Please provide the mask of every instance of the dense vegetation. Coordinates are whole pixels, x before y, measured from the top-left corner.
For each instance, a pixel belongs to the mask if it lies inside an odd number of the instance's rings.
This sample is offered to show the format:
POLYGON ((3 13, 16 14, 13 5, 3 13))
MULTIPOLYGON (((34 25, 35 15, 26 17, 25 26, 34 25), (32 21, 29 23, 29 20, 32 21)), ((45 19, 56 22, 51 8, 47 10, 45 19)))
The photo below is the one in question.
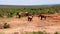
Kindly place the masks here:
POLYGON ((48 34, 45 32, 40 31, 36 32, 27 32, 23 34, 48 34))
MULTIPOLYGON (((50 34, 52 33, 48 33, 44 31, 45 32, 41 31, 36 31, 38 32, 26 32, 23 34, 50 34)), ((60 34, 59 32, 55 32, 52 34, 60 34)))
POLYGON ((22 12, 20 11, 25 12, 27 11, 35 14, 44 13, 52 14, 56 13, 60 13, 60 5, 50 5, 38 6, 9 6, 1 5, 0 8, 0 17, 6 16, 11 17, 12 16, 16 16, 17 11, 18 12, 22 12), (12 13, 12 15, 7 15, 10 13, 12 13))

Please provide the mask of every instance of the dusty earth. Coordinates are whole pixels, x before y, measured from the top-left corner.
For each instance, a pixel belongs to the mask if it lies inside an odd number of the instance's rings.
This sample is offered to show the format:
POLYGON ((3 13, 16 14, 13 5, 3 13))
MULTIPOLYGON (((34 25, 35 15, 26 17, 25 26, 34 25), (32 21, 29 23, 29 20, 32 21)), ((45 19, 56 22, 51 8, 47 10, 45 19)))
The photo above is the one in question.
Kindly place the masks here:
POLYGON ((59 15, 53 14, 49 15, 45 15, 47 16, 51 16, 46 18, 48 19, 44 20, 39 20, 41 19, 35 16, 33 17, 33 21, 29 22, 28 20, 27 22, 27 17, 24 17, 20 18, 20 19, 15 17, 11 18, 0 18, 0 24, 2 24, 6 22, 10 24, 10 28, 4 29, 0 29, 0 32, 4 34, 13 34, 14 32, 18 32, 20 34, 24 34, 21 32, 26 32, 39 31, 45 31, 52 34, 57 31, 60 32, 60 15, 58 14, 59 15))

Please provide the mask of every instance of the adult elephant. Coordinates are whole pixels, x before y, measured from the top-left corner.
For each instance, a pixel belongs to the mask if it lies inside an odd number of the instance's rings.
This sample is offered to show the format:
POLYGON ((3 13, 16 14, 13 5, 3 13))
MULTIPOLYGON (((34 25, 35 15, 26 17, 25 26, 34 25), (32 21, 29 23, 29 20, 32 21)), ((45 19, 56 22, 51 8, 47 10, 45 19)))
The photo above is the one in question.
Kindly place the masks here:
POLYGON ((41 21, 43 18, 46 20, 46 16, 43 14, 39 14, 38 18, 39 17, 41 17, 41 21))
POLYGON ((25 16, 29 16, 31 14, 29 12, 25 12, 24 14, 25 16))
POLYGON ((20 19, 23 14, 23 12, 17 12, 18 19, 19 17, 20 19))
POLYGON ((33 17, 33 15, 29 15, 28 17, 28 21, 32 21, 33 17))

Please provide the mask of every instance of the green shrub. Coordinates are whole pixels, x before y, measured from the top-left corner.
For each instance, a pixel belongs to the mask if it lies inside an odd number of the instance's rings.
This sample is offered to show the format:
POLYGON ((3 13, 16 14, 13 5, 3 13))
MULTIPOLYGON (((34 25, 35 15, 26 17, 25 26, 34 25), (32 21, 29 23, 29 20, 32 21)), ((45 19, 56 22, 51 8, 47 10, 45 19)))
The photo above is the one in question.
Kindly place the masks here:
POLYGON ((9 28, 11 26, 9 24, 5 23, 3 24, 3 28, 9 28))
POLYGON ((39 34, 44 34, 44 32, 40 31, 36 32, 39 34))
POLYGON ((13 17, 13 13, 8 13, 7 17, 13 17))
POLYGON ((52 11, 48 11, 48 14, 54 14, 56 12, 52 11))
POLYGON ((0 17, 2 17, 4 16, 0 14, 0 17))
POLYGON ((33 32, 33 34, 36 34, 36 32, 33 32))
POLYGON ((53 33, 56 34, 58 34, 58 32, 53 33))
POLYGON ((24 34, 44 34, 44 32, 40 31, 36 32, 27 32, 24 34))

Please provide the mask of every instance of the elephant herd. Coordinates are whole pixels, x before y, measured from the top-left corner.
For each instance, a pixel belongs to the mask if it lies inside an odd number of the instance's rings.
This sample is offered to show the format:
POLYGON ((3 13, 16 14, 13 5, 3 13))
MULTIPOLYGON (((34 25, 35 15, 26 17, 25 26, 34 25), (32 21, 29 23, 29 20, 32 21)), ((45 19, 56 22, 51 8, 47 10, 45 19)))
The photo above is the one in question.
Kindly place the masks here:
MULTIPOLYGON (((28 21, 32 21, 34 15, 29 12, 23 12, 25 13, 21 12, 17 12, 17 14, 18 18, 22 18, 20 17, 24 16, 28 17, 28 21)), ((36 17, 39 17, 42 21, 44 17, 45 21, 46 20, 46 16, 42 14, 40 14, 36 17)))

